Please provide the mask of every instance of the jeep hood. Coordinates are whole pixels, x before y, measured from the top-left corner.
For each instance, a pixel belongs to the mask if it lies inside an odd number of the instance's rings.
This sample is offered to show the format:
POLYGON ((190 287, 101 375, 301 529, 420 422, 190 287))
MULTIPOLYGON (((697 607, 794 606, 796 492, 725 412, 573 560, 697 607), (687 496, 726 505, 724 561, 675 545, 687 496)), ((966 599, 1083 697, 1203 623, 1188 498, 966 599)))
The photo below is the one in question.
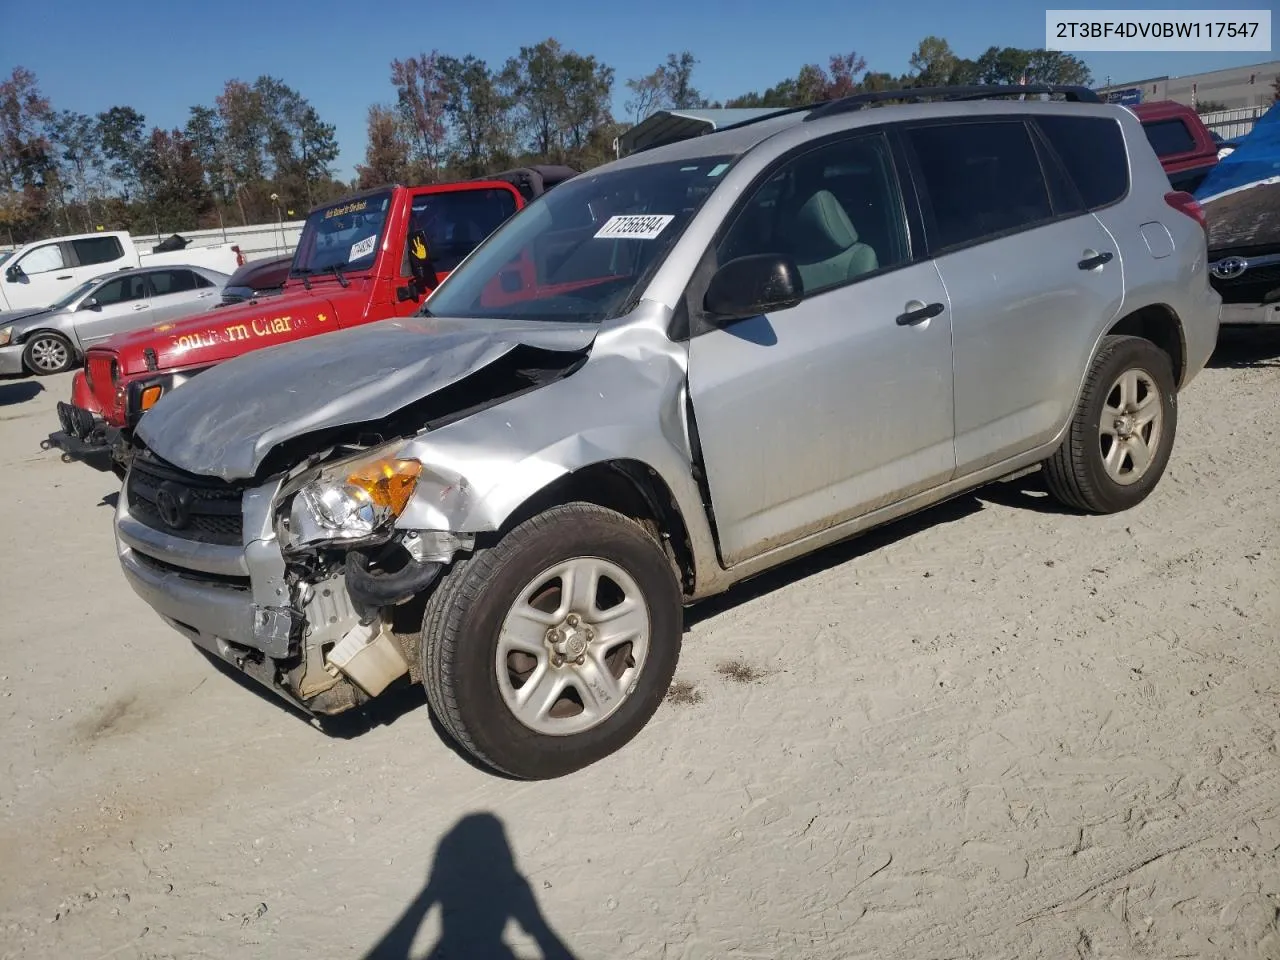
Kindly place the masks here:
MULTIPOLYGON (((167 395, 140 419, 136 434, 155 454, 177 467, 193 473, 230 479, 254 477, 268 454, 280 444, 319 431, 346 426, 369 425, 368 433, 377 433, 377 422, 471 375, 485 376, 481 371, 515 351, 563 353, 565 368, 589 349, 598 326, 525 321, 414 317, 386 321, 249 353, 208 370, 167 395)), ((503 386, 495 384, 495 399, 501 399, 503 386)))
POLYGON ((311 292, 301 288, 262 300, 215 308, 212 301, 202 306, 192 305, 192 313, 185 317, 112 337, 93 349, 112 351, 124 376, 137 375, 150 369, 167 370, 215 364, 256 349, 339 329, 337 300, 358 300, 360 311, 368 297, 363 277, 352 279, 350 288, 344 290, 335 283, 321 285, 314 282, 311 292), (155 353, 155 367, 148 367, 147 350, 155 353))

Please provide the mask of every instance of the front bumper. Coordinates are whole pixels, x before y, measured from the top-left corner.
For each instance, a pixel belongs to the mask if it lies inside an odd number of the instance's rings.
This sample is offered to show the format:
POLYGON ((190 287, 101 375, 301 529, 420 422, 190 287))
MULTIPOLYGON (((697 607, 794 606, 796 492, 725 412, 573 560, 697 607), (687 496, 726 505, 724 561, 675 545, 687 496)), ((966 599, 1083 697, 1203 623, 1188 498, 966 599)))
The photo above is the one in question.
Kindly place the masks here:
POLYGON ((26 376, 30 374, 23 363, 22 358, 25 347, 21 344, 11 344, 0 348, 0 377, 11 377, 26 376))
POLYGON ((57 405, 57 413, 61 430, 50 434, 41 444, 42 449, 59 449, 63 451, 62 458, 65 462, 79 461, 104 472, 116 472, 119 476, 127 464, 128 454, 127 438, 121 430, 92 415, 89 411, 61 401, 57 405))
POLYGON ((1280 302, 1264 304, 1245 304, 1223 303, 1220 320, 1222 326, 1239 326, 1280 325, 1280 302))

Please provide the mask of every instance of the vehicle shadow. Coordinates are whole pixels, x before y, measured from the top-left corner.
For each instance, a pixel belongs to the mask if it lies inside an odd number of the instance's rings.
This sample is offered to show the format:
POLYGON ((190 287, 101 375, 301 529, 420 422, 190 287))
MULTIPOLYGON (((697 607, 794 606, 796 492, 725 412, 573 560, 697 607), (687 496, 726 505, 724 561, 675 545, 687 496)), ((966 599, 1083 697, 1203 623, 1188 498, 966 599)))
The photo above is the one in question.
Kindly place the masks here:
POLYGON ((573 960, 574 956, 541 913, 528 879, 518 871, 501 819, 490 813, 473 813, 460 819, 440 841, 423 889, 381 939, 363 956, 363 960, 410 960, 414 939, 432 909, 439 904, 441 934, 426 956, 426 960, 442 960, 465 957, 469 960, 515 960, 517 955, 501 939, 510 919, 535 941, 544 960, 573 960))
POLYGON ((1221 328, 1217 345, 1207 364, 1210 368, 1239 369, 1280 366, 1280 330, 1272 327, 1232 328, 1221 328))
POLYGON ((684 620, 686 630, 703 621, 764 595, 940 525, 960 520, 984 509, 983 500, 969 492, 923 511, 809 554, 736 585, 726 592, 699 602, 686 610, 684 620))
POLYGON ((96 506, 106 506, 114 510, 117 508, 120 494, 119 491, 114 491, 103 496, 96 506))
POLYGON ((4 383, 0 381, 0 406, 15 405, 34 398, 44 391, 45 387, 37 380, 31 379, 4 383))

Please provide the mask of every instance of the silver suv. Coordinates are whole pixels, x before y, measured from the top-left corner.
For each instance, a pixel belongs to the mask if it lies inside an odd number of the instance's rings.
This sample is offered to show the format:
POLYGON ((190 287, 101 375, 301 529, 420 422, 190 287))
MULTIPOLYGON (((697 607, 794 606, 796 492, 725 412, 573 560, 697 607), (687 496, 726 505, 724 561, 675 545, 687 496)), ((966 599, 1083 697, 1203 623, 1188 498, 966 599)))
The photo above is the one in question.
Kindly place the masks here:
MULTIPOLYGON (((1220 300, 1207 281, 1205 225, 1192 198, 1173 192, 1136 118, 1085 90, 1024 87, 905 91, 826 102, 638 153, 576 177, 530 205, 490 237, 430 296, 420 314, 245 354, 175 390, 143 417, 115 523, 121 564, 136 593, 188 638, 316 716, 341 712, 406 683, 422 683, 444 729, 481 762, 519 778, 560 776, 615 752, 645 725, 670 687, 681 642, 683 607, 779 564, 979 485, 1041 464, 1051 494, 1081 512, 1109 513, 1138 505, 1160 480, 1174 443, 1178 394, 1202 369, 1216 341, 1220 300)), ((406 276, 430 257, 411 236, 406 276)))

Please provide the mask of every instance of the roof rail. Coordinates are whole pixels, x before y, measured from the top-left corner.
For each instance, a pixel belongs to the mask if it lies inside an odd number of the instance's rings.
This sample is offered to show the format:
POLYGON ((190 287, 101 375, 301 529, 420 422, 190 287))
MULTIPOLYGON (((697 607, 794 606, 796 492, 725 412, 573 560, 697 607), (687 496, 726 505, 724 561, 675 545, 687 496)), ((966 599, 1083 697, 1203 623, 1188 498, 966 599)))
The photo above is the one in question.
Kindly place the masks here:
POLYGON ((907 88, 856 94, 816 105, 803 119, 807 121, 859 110, 885 101, 974 100, 1021 95, 1060 94, 1066 101, 1097 103, 1102 102, 1095 91, 1085 86, 1049 84, 1002 85, 984 85, 907 88))

